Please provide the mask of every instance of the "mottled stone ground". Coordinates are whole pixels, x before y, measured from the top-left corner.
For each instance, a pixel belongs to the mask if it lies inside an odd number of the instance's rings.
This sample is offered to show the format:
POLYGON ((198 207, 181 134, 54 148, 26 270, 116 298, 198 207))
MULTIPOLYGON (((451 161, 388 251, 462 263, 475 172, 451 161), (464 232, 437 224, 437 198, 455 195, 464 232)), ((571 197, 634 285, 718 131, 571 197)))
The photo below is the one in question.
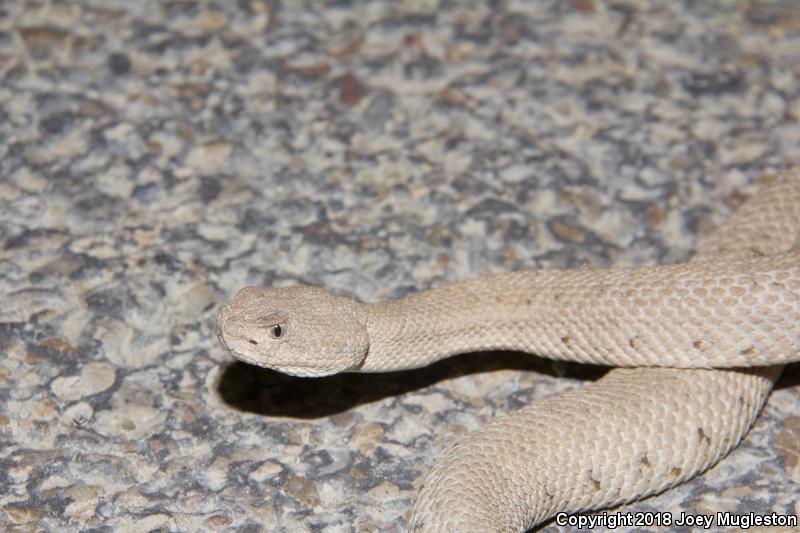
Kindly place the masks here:
MULTIPOLYGON (((417 485, 445 446, 503 413, 598 376, 600 370, 552 363, 516 354, 471 356, 409 373, 303 381, 235 363, 223 352, 213 335, 214 313, 239 286, 302 280, 373 302, 483 272, 537 266, 640 264, 686 258, 697 241, 779 169, 800 159, 800 10, 794 0, 685 2, 375 0, 370 2, 16 1, 0 2, 0 523, 11 532, 66 531, 402 531, 417 485)), ((791 365, 748 439, 719 466, 685 486, 628 508, 634 510, 708 512, 741 510, 800 514, 800 366, 791 365)))

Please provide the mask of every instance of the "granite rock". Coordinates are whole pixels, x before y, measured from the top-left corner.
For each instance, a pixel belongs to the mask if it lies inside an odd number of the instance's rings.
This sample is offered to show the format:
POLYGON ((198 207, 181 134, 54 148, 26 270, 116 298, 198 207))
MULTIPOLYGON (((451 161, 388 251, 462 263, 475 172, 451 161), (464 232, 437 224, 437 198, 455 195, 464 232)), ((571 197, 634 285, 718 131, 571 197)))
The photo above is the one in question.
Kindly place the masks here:
MULTIPOLYGON (((520 268, 677 262, 770 176, 800 159, 800 14, 793 0, 696 2, 515 1, 223 2, 10 0, 0 4, 0 292, 0 523, 7 531, 402 531, 423 475, 449 444, 507 412, 596 378, 603 371, 512 354, 475 354, 407 373, 301 380, 233 362, 213 337, 215 313, 241 286, 312 282, 366 301, 381 301, 475 274, 520 268)), ((695 512, 744 511, 799 514, 800 370, 790 364, 751 433, 731 455, 702 477, 621 511, 695 512)))

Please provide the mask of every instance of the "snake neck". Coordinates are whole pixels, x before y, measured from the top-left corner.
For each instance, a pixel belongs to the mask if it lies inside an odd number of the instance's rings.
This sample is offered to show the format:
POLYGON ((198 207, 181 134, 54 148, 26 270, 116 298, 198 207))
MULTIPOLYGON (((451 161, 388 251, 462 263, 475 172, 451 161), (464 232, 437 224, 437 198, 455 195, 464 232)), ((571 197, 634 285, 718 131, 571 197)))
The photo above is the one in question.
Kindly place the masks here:
POLYGON ((419 368, 458 353, 496 349, 522 349, 509 341, 513 339, 508 334, 513 322, 525 313, 523 306, 529 301, 511 290, 520 273, 510 273, 459 282, 430 289, 400 300, 376 304, 367 305, 367 328, 369 335, 369 350, 361 372, 378 372, 419 368))
MULTIPOLYGON (((547 345, 543 336, 537 332, 552 331, 564 309, 573 309, 580 301, 575 292, 581 285, 581 271, 538 270, 491 275, 433 288, 399 300, 366 306, 367 326, 370 342, 368 353, 360 372, 375 372, 401 370, 422 367, 447 357, 464 352, 499 350, 518 350, 555 358, 569 357, 560 347, 547 345)), ((561 336, 567 344, 572 339, 566 331, 561 336)))
POLYGON ((522 349, 509 333, 514 321, 525 315, 528 320, 543 313, 545 307, 538 305, 536 310, 522 308, 529 300, 512 290, 515 281, 520 279, 519 273, 511 273, 500 276, 469 280, 430 289, 400 300, 376 304, 367 305, 367 328, 369 335, 369 349, 361 372, 378 372, 419 368, 460 352, 498 349, 522 349))
POLYGON ((556 359, 617 366, 655 366, 702 368, 763 365, 784 362, 797 355, 796 345, 800 336, 800 264, 796 252, 777 256, 734 260, 722 263, 697 263, 639 268, 552 270, 535 270, 486 276, 427 290, 401 300, 364 306, 370 347, 360 372, 381 372, 422 367, 455 354, 476 351, 507 350, 521 351, 556 359))

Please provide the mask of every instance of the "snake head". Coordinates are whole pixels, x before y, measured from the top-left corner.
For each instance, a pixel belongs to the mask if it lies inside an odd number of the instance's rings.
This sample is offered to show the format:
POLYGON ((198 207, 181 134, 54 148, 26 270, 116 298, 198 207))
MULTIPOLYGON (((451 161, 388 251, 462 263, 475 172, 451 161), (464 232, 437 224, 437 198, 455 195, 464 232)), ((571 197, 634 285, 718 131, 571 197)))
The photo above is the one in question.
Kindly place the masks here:
POLYGON ((303 377, 319 377, 357 369, 366 356, 369 344, 364 314, 359 303, 349 298, 333 295, 321 288, 303 285, 279 288, 246 287, 240 290, 221 310, 217 318, 216 333, 222 344, 236 359, 291 375, 303 377))

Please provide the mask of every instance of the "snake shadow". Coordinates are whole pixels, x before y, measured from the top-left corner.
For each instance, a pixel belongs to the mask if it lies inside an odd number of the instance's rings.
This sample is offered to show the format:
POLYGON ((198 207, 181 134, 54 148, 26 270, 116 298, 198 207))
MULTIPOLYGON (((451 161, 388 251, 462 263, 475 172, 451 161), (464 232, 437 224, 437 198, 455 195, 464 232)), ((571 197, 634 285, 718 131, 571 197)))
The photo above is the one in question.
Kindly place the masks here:
POLYGON ((357 406, 423 389, 442 381, 467 375, 500 370, 517 370, 582 380, 595 380, 608 371, 608 367, 559 362, 558 367, 549 360, 515 352, 481 352, 466 354, 443 360, 423 368, 404 371, 368 374, 349 373, 320 378, 301 378, 284 375, 278 372, 237 361, 224 368, 216 385, 222 400, 234 409, 255 414, 303 419, 315 419, 342 413, 357 406))
POLYGON ((786 389, 800 387, 800 362, 796 362, 786 366, 774 388, 777 389, 786 389))
MULTIPOLYGON (((222 400, 231 407, 240 411, 267 416, 290 417, 300 419, 317 419, 342 413, 357 406, 401 395, 431 386, 439 382, 467 375, 504 370, 528 371, 554 377, 566 377, 583 381, 596 380, 608 371, 609 367, 571 363, 554 363, 550 360, 516 352, 479 352, 446 359, 426 367, 414 370, 371 374, 348 373, 320 378, 301 378, 285 375, 278 372, 237 361, 230 363, 222 372, 216 386, 222 400)), ((800 387, 800 362, 787 365, 775 389, 800 387)))

